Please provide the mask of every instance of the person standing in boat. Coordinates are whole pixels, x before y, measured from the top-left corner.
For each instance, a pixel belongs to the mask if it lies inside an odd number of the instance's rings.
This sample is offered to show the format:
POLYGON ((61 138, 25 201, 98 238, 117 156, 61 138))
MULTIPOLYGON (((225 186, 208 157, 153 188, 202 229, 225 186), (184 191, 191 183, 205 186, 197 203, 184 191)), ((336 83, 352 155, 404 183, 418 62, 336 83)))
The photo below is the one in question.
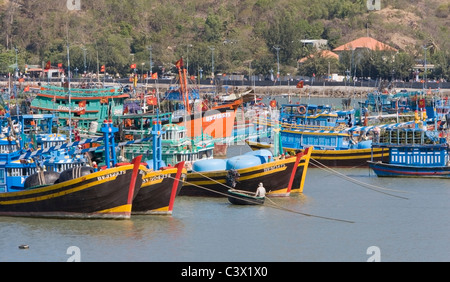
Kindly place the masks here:
POLYGON ((267 190, 263 187, 263 183, 259 183, 259 185, 255 194, 255 197, 265 197, 266 191, 267 190))

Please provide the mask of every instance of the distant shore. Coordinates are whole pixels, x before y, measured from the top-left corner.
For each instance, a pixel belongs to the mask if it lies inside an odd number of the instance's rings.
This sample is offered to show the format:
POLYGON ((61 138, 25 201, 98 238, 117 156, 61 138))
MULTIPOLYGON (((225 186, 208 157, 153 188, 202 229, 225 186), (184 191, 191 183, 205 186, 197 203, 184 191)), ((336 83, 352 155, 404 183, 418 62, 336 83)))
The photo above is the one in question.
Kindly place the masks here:
MULTIPOLYGON (((317 82, 317 85, 306 85, 302 88, 297 88, 295 84, 289 86, 287 85, 255 86, 251 87, 247 85, 231 86, 234 92, 243 92, 253 87, 257 95, 265 95, 269 96, 274 95, 296 95, 314 97, 346 98, 363 98, 367 97, 367 94, 376 90, 376 87, 354 86, 350 85, 344 86, 340 85, 320 85, 317 82)), ((167 91, 172 84, 164 83, 139 83, 137 88, 152 89, 157 88, 161 94, 167 91)), ((450 88, 443 88, 439 90, 441 97, 450 97, 450 88)), ((400 88, 398 87, 394 89, 398 94, 401 90, 412 91, 420 91, 423 89, 411 88, 400 88)), ((29 82, 27 85, 37 90, 39 86, 37 82, 29 82)), ((0 87, 5 88, 9 87, 7 81, 0 81, 0 87)), ((117 86, 118 82, 107 82, 106 86, 117 86)), ((51 84, 60 85, 60 82, 51 82, 51 84)), ((77 82, 72 82, 73 87, 77 87, 77 82)), ((200 87, 207 87, 212 85, 207 85, 201 84, 200 87)), ((132 84, 127 83, 125 84, 119 84, 123 86, 132 84)), ((101 82, 96 83, 101 85, 101 82)))
MULTIPOLYGON (((354 98, 367 97, 367 94, 376 90, 376 88, 370 87, 337 86, 306 86, 300 89, 293 86, 267 86, 263 87, 255 87, 255 93, 259 95, 277 95, 286 94, 316 97, 348 98, 354 98)), ((445 97, 446 96, 450 96, 450 89, 441 89, 440 94, 445 97)), ((401 88, 403 89, 396 88, 395 91, 399 92, 404 89, 407 91, 420 91, 420 89, 415 89, 401 88)))

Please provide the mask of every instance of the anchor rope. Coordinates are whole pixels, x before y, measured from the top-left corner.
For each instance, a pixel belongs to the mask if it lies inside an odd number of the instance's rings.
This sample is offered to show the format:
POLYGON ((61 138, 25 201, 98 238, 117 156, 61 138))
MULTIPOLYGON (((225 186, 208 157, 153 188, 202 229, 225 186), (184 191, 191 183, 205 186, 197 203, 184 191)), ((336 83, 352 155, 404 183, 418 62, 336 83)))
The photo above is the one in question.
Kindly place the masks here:
MULTIPOLYGON (((329 220, 342 222, 349 223, 354 223, 354 221, 345 220, 341 219, 334 218, 322 216, 305 213, 297 211, 283 207, 277 204, 272 200, 268 197, 265 198, 271 202, 271 206, 266 203, 262 204, 268 207, 281 210, 298 214, 305 216, 312 217, 329 220)), ((178 181, 180 181, 184 183, 189 184, 195 187, 215 193, 220 195, 233 197, 238 198, 236 197, 227 193, 225 193, 211 189, 186 181, 182 179, 178 179, 178 181)), ((230 189, 235 189, 233 188, 228 186, 206 176, 205 177, 207 178, 230 189)), ((177 180, 175 177, 170 176, 168 177, 177 180)), ((245 200, 248 201, 250 200, 245 200)))
POLYGON ((400 196, 385 192, 386 191, 396 192, 401 193, 410 193, 406 191, 392 189, 379 186, 363 182, 348 176, 333 169, 327 166, 315 159, 311 158, 312 162, 311 163, 318 168, 328 172, 330 172, 346 180, 359 185, 373 191, 384 194, 390 196, 408 200, 410 198, 400 196))

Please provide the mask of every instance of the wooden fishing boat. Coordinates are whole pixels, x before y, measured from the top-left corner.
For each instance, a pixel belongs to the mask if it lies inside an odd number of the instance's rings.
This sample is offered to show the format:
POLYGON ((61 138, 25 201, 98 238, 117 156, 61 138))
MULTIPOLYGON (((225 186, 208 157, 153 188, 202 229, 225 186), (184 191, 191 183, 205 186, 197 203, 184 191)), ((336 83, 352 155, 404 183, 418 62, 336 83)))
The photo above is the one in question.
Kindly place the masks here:
POLYGON ((184 166, 184 162, 180 162, 174 167, 170 167, 162 168, 157 171, 147 171, 143 178, 142 186, 133 202, 132 210, 132 214, 147 214, 170 215, 173 213, 175 198, 179 193, 186 177, 187 171, 184 166))
POLYGON ((195 104, 195 99, 200 100, 198 89, 188 89, 187 72, 183 64, 182 58, 176 64, 179 74, 179 87, 171 89, 165 95, 165 100, 175 100, 181 103, 182 108, 176 116, 174 111, 174 114, 172 121, 177 124, 186 127, 188 136, 192 138, 205 135, 210 136, 214 139, 226 138, 232 136, 237 109, 243 102, 242 96, 238 99, 224 103, 215 105, 209 105, 208 101, 204 100, 195 104))
MULTIPOLYGON (((377 161, 381 160, 382 156, 386 157, 390 153, 385 151, 380 148, 376 148, 348 149, 344 150, 324 149, 317 149, 314 145, 314 149, 310 157, 324 165, 334 167, 352 167, 363 166, 367 167, 367 161, 372 160, 377 161)), ((246 142, 252 150, 270 149, 274 146, 271 144, 263 143, 247 140, 246 142)), ((297 149, 288 147, 283 145, 283 150, 288 153, 292 155, 305 151, 302 149, 297 149)))
POLYGON ((118 87, 100 88, 76 88, 60 87, 48 85, 43 85, 31 104, 31 109, 40 114, 52 114, 57 113, 60 125, 63 127, 72 127, 74 124, 78 130, 83 133, 91 132, 91 134, 100 132, 100 126, 105 119, 110 119, 113 117, 122 115, 124 108, 124 101, 130 97, 130 94, 124 93, 122 88, 118 87), (68 124, 70 120, 73 124, 68 124))
POLYGON ((59 178, 52 183, 48 183, 52 176, 46 177, 44 172, 39 172, 35 177, 40 181, 34 182, 32 176, 28 177, 27 182, 33 183, 22 191, 0 193, 0 216, 38 217, 67 218, 98 218, 127 219, 131 217, 132 203, 142 184, 142 175, 140 171, 141 157, 137 157, 131 164, 119 167, 115 167, 95 172, 92 168, 86 171, 83 176, 65 181, 59 178))
POLYGON ((266 196, 288 196, 292 193, 302 193, 311 154, 313 150, 312 147, 294 156, 281 157, 274 159, 270 151, 264 150, 251 152, 225 160, 216 159, 208 160, 203 160, 195 162, 192 171, 188 172, 187 179, 180 192, 180 196, 204 196, 217 197, 226 196, 228 189, 233 188, 238 190, 249 191, 255 193, 259 183, 263 183, 267 192, 266 196))
POLYGON ((63 150, 58 150, 48 149, 67 143, 67 136, 57 133, 52 133, 53 125, 54 115, 19 115, 11 117, 4 116, 0 117, 0 158, 0 192, 9 192, 22 191, 24 188, 24 183, 26 178, 36 173, 40 168, 45 166, 46 171, 60 173, 68 169, 87 165, 88 161, 86 157, 82 155, 74 153, 75 147, 68 147, 63 150), (21 158, 22 153, 29 149, 35 150, 39 148, 42 148, 42 153, 29 158, 21 158), (10 131, 11 125, 18 128, 10 131))
POLYGON ((402 128, 388 129, 381 132, 379 140, 373 146, 389 151, 389 158, 386 158, 379 162, 369 161, 369 167, 380 177, 418 177, 441 178, 450 178, 450 168, 449 145, 446 139, 448 133, 446 131, 428 130, 417 128, 402 128))
MULTIPOLYGON (((280 136, 283 151, 292 155, 302 152, 308 147, 313 146, 314 150, 310 157, 326 166, 342 167, 367 166, 367 161, 373 159, 377 160, 381 159, 381 150, 371 150, 372 136, 372 130, 376 127, 369 127, 351 126, 355 119, 354 114, 355 110, 338 111, 332 110, 330 106, 303 104, 283 104, 281 109, 279 122, 281 127, 280 136)), ((254 150, 259 150, 263 148, 272 148, 271 144, 258 142, 247 140, 246 143, 254 150)))
POLYGON ((260 205, 264 204, 265 200, 265 197, 261 197, 255 196, 255 193, 247 191, 243 191, 234 189, 229 189, 228 192, 228 199, 230 203, 237 205, 260 205))
MULTIPOLYGON (((187 136, 187 131, 185 127, 171 123, 162 124, 161 133, 161 148, 162 160, 164 164, 173 166, 182 161, 189 165, 194 161, 205 158, 212 158, 215 146, 213 140, 206 136, 192 138, 187 136)), ((122 147, 122 155, 129 160, 139 155, 142 155, 151 160, 154 156, 153 149, 153 143, 150 139, 149 141, 143 142, 136 144, 130 144, 122 147)), ((125 127, 120 131, 122 141, 129 140, 138 140, 152 134, 153 129, 148 127, 140 129, 125 127)), ((155 120, 162 120, 158 115, 146 115, 145 120, 149 120, 146 123, 152 124, 155 120)), ((142 123, 140 119, 136 119, 133 124, 142 123)), ((125 116, 119 118, 123 118, 126 120, 132 119, 125 116)))

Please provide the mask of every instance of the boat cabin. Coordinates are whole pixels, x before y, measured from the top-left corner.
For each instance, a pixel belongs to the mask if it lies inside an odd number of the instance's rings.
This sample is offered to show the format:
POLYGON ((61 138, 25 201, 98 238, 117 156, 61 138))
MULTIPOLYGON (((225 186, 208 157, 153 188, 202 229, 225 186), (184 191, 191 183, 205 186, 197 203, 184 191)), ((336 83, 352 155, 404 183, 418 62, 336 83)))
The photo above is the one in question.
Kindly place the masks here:
POLYGON ((440 138, 437 131, 429 131, 417 128, 385 128, 380 134, 373 144, 373 147, 386 148, 389 150, 389 163, 414 166, 444 166, 449 162, 448 147, 445 138, 440 138))
POLYGON ((333 112, 330 106, 326 105, 299 104, 282 104, 280 111, 280 119, 282 126, 295 125, 316 127, 323 126, 334 127, 338 118, 338 114, 333 112))
MULTIPOLYGON (((163 164, 174 165, 184 160, 188 164, 197 160, 211 158, 213 157, 214 143, 212 138, 207 138, 205 135, 191 138, 187 136, 187 131, 186 127, 171 123, 162 125, 161 135, 162 157, 163 164)), ((153 156, 152 141, 151 141, 139 144, 132 144, 124 147, 123 151, 125 159, 131 159, 139 155, 143 155, 150 160, 153 156)), ((125 130, 126 136, 133 131, 125 130)))

